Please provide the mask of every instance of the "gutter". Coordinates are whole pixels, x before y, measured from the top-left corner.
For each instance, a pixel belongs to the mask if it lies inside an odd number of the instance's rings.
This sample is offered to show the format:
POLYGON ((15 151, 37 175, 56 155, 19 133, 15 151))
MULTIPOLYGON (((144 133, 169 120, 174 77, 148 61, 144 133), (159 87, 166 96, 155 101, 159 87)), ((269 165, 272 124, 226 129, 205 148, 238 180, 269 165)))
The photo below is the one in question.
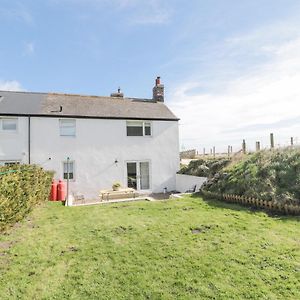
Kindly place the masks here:
POLYGON ((178 121, 181 119, 177 118, 157 118, 132 117, 116 117, 110 116, 106 117, 102 116, 92 116, 72 115, 66 115, 60 114, 62 115, 56 114, 31 114, 9 113, 0 113, 1 116, 7 116, 28 117, 35 117, 56 118, 62 118, 83 119, 100 119, 121 120, 135 120, 164 121, 178 121))

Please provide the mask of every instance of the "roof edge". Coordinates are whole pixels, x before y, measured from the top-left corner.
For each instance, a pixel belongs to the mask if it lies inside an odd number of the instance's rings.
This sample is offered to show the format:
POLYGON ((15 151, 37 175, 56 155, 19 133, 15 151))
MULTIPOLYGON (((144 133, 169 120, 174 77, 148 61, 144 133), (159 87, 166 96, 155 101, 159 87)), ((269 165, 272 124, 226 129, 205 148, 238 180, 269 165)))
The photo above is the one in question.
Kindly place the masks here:
POLYGON ((177 122, 181 119, 177 118, 150 118, 130 117, 112 117, 106 116, 108 117, 92 116, 72 115, 64 115, 50 114, 52 115, 44 114, 25 114, 5 113, 0 113, 0 117, 3 116, 25 117, 35 117, 56 118, 62 118, 91 119, 100 119, 121 120, 147 120, 152 121, 150 120, 157 121, 177 121, 177 122))

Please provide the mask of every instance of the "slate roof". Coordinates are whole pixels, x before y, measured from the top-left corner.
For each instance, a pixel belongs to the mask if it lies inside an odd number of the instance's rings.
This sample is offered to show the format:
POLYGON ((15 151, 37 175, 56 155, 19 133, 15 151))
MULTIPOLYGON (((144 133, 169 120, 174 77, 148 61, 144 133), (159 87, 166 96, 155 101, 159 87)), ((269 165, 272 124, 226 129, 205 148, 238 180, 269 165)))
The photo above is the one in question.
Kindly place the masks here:
POLYGON ((0 115, 36 116, 55 117, 97 118, 108 119, 135 119, 158 120, 179 120, 164 103, 154 101, 150 99, 122 98, 116 97, 95 96, 75 95, 69 94, 47 93, 18 92, 4 91, 0 91, 0 115))

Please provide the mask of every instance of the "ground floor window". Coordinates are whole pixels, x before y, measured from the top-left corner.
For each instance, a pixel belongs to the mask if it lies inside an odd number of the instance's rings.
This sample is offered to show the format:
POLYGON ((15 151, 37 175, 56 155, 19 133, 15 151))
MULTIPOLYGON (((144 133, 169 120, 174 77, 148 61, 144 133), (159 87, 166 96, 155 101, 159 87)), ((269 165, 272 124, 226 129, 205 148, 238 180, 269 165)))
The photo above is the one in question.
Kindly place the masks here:
POLYGON ((7 161, 0 161, 0 166, 8 166, 19 165, 20 163, 20 161, 16 160, 11 160, 7 161))
POLYGON ((67 161, 63 162, 63 179, 67 180, 69 178, 70 180, 74 180, 75 179, 74 172, 74 161, 67 161), (69 173, 69 177, 68 175, 69 173))

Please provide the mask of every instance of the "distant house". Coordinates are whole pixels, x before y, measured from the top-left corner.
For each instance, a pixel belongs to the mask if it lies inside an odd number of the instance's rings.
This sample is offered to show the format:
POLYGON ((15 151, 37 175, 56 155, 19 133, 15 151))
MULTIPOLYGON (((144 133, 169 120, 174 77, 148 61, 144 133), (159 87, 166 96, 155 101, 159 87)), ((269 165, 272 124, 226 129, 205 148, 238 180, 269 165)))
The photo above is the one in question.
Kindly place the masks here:
POLYGON ((119 181, 126 187, 132 187, 142 192, 163 192, 164 188, 174 191, 176 183, 175 175, 179 168, 178 118, 174 115, 164 103, 164 87, 158 76, 153 91, 153 99, 145 99, 125 98, 120 90, 109 97, 75 95, 69 94, 21 92, 0 91, 0 165, 19 163, 39 164, 45 169, 54 170, 56 179, 65 179, 70 178, 70 192, 76 194, 81 194, 88 198, 97 197, 100 189, 110 188, 114 182, 119 181))

